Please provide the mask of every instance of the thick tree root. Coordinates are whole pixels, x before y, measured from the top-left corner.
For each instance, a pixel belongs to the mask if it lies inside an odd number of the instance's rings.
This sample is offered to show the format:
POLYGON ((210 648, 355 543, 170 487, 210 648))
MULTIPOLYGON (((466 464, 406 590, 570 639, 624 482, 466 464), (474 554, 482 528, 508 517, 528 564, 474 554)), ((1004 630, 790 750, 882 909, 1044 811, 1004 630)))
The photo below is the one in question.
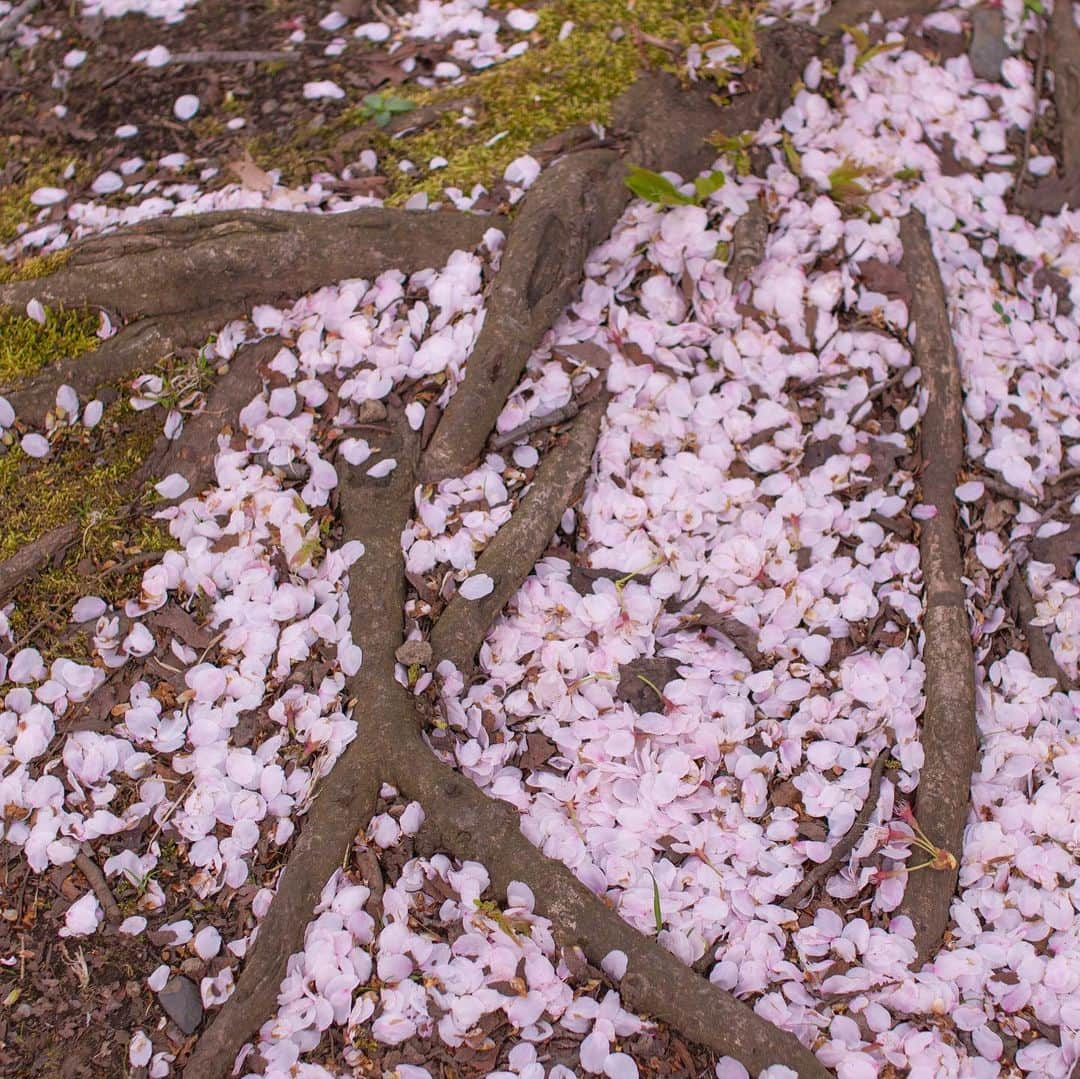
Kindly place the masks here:
POLYGON ((0 305, 21 309, 33 297, 47 306, 105 308, 126 320, 225 307, 241 312, 253 304, 301 295, 346 278, 368 278, 395 268, 407 273, 443 263, 452 251, 474 247, 488 228, 501 226, 502 220, 457 213, 432 213, 374 208, 326 215, 260 210, 219 212, 155 219, 122 232, 90 237, 73 245, 68 261, 52 276, 0 285, 0 305))
POLYGON ((278 885, 277 892, 231 996, 196 1045, 184 1072, 193 1079, 210 1079, 228 1074, 239 1050, 264 1020, 272 1017, 289 956, 302 949, 304 936, 321 892, 357 832, 373 814, 384 771, 374 736, 388 733, 392 745, 403 724, 411 721, 411 702, 394 681, 395 651, 402 639, 405 596, 404 557, 399 540, 413 509, 416 437, 398 415, 393 439, 383 447, 383 455, 397 458, 397 468, 384 480, 372 479, 356 468, 344 475, 340 510, 346 535, 364 543, 365 554, 351 572, 349 589, 353 637, 363 650, 363 666, 349 684, 350 696, 357 700, 358 736, 347 748, 321 786, 278 885))
POLYGON ((604 394, 581 411, 565 439, 543 461, 535 481, 507 524, 501 528, 479 558, 475 572, 486 574, 494 580, 494 588, 489 595, 474 601, 455 595, 433 628, 431 638, 435 663, 448 658, 467 677, 471 674, 475 657, 491 624, 515 593, 543 554, 575 489, 585 478, 590 467, 607 399, 604 394))
POLYGON ((249 313, 253 305, 299 296, 348 278, 370 278, 393 268, 406 274, 444 263, 452 251, 476 247, 489 227, 505 227, 504 219, 456 213, 425 213, 386 209, 364 209, 339 214, 319 215, 263 210, 249 210, 157 219, 122 232, 92 237, 74 244, 65 266, 50 276, 0 286, 0 306, 21 311, 32 298, 54 308, 102 308, 129 325, 89 355, 64 361, 24 386, 0 388, 23 421, 34 423, 53 405, 58 386, 68 383, 86 397, 100 384, 133 375, 183 347, 202 344, 215 328, 249 313))
POLYGON ((964 452, 961 379, 948 316, 945 293, 924 220, 915 210, 902 221, 903 266, 912 294, 912 316, 916 326, 915 354, 929 396, 921 430, 923 469, 921 477, 922 501, 934 507, 937 515, 921 523, 920 550, 925 596, 923 660, 926 670, 922 741, 925 756, 917 792, 917 817, 930 840, 953 857, 952 866, 909 873, 904 898, 897 913, 908 916, 914 925, 917 966, 929 961, 940 945, 948 922, 950 905, 957 885, 964 830, 970 806, 970 780, 976 764, 977 742, 972 638, 962 581, 963 563, 957 532, 955 490, 964 452))
POLYGON ((579 286, 586 256, 594 245, 609 235, 631 196, 624 182, 626 162, 693 177, 716 156, 703 140, 712 133, 735 134, 754 129, 785 106, 790 87, 814 52, 815 36, 791 26, 764 33, 761 48, 764 68, 755 74, 760 88, 739 98, 728 108, 719 108, 704 89, 688 93, 669 77, 647 76, 638 80, 614 105, 615 131, 623 143, 623 150, 587 148, 569 154, 543 173, 523 202, 508 239, 500 271, 487 298, 487 318, 469 360, 464 381, 450 401, 428 447, 420 474, 425 483, 464 473, 480 453, 512 388, 518 383, 528 357, 579 286))
MULTIPOLYGON (((1076 24, 1071 1, 1063 0, 1054 5, 1049 27, 1050 65, 1054 74, 1054 97, 1061 148, 1060 174, 1023 189, 1016 197, 1017 205, 1025 210, 1040 213, 1056 213, 1067 205, 1074 209, 1080 207, 1080 31, 1076 24)), ((1041 86, 1036 85, 1037 96, 1041 86)))
POLYGON ((4 394, 20 419, 27 424, 38 424, 55 404, 56 392, 61 385, 71 385, 82 399, 90 398, 98 386, 130 378, 153 367, 157 363, 182 348, 204 344, 212 332, 222 327, 231 317, 227 310, 211 308, 200 312, 152 317, 127 326, 93 350, 78 357, 66 359, 50 367, 32 381, 4 394))

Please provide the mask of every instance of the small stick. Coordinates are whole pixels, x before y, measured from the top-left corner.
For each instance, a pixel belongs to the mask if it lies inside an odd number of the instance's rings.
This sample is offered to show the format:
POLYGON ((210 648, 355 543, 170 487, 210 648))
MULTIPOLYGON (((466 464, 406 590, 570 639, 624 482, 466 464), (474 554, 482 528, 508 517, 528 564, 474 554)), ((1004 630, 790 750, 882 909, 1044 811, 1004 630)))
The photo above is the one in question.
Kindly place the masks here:
POLYGON ((543 415, 533 417, 507 432, 496 436, 492 440, 493 449, 500 450, 521 438, 574 418, 580 410, 580 406, 572 399, 568 404, 543 415))
POLYGON ((1030 662, 1033 671, 1040 677, 1055 679, 1062 692, 1068 693, 1075 687, 1055 659, 1044 629, 1034 623, 1036 611, 1033 599, 1022 572, 1018 570, 1011 575, 1006 595, 1016 624, 1023 634, 1028 644, 1030 662))
POLYGON ((269 62, 294 62, 300 58, 298 54, 294 52, 267 50, 197 50, 186 52, 179 52, 171 55, 169 63, 177 65, 184 64, 200 64, 209 63, 234 64, 269 62))
POLYGON ((778 905, 793 911, 821 883, 833 874, 845 861, 866 828, 878 801, 884 770, 891 749, 886 748, 880 752, 873 765, 867 796, 855 820, 844 836, 840 839, 827 859, 813 868, 793 892, 778 905))
POLYGON ((103 907, 106 917, 110 924, 119 924, 124 918, 102 872, 95 861, 93 851, 88 843, 83 842, 75 859, 75 864, 88 882, 94 894, 103 907))

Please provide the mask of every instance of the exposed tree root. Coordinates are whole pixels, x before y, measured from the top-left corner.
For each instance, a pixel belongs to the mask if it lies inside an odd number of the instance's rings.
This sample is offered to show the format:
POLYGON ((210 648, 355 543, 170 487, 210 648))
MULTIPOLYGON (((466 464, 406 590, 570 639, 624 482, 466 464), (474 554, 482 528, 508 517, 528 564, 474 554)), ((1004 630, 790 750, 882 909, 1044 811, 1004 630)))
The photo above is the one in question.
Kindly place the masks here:
POLYGON ((1066 205, 1074 209, 1080 206, 1080 32, 1075 21, 1072 2, 1054 4, 1049 23, 1050 63, 1054 76, 1054 96, 1061 150, 1060 173, 1028 187, 1016 195, 1016 204, 1026 210, 1041 213, 1056 213, 1066 205))
POLYGON ((34 380, 5 394, 21 419, 35 423, 53 405, 57 388, 65 382, 87 396, 99 385, 143 371, 181 347, 204 343, 209 333, 231 319, 247 315, 253 305, 302 295, 347 278, 371 278, 391 268, 407 273, 443 263, 454 250, 475 248, 488 228, 504 226, 502 218, 383 209, 364 209, 338 214, 320 215, 261 210, 214 213, 152 220, 134 228, 77 242, 63 267, 50 276, 0 286, 0 306, 21 310, 34 297, 49 307, 105 309, 130 325, 89 354, 57 364, 34 380))
POLYGON ((74 244, 67 262, 52 276, 0 285, 0 305, 21 308, 33 297, 48 306, 105 308, 125 319, 182 313, 217 306, 243 311, 252 304, 306 293, 347 278, 369 278, 392 268, 408 273, 444 262, 451 252, 475 246, 488 228, 500 225, 501 219, 454 213, 434 213, 372 208, 337 214, 307 214, 265 210, 219 212, 155 219, 122 232, 90 237, 74 244))
POLYGON ((435 662, 449 658, 467 678, 471 673, 475 657, 492 622, 521 585, 545 550, 575 489, 584 479, 590 466, 606 404, 606 394, 582 409, 565 439, 544 459, 535 481, 507 524, 502 527, 480 556, 475 572, 486 574, 494 580, 494 588, 489 595, 473 602, 455 594, 430 633, 435 662))
POLYGON ((794 27, 782 27, 762 35, 763 69, 755 74, 759 87, 721 110, 704 89, 686 93, 670 76, 641 77, 614 105, 615 129, 624 150, 587 148, 571 153, 544 172, 524 200, 506 244, 500 271, 487 298, 487 318, 470 357, 464 380, 447 407, 429 445, 420 471, 425 483, 463 473, 479 455, 511 390, 518 382, 529 355, 578 288, 586 256, 593 246, 610 233, 631 196, 624 182, 626 161, 691 177, 707 166, 715 153, 702 140, 715 131, 730 135, 756 128, 784 106, 791 85, 815 50, 814 35, 794 27))
POLYGON ((185 1070, 192 1079, 208 1079, 229 1074, 236 1054, 263 1021, 272 1017, 289 956, 302 949, 304 936, 321 892, 357 832, 372 815, 385 771, 375 740, 378 733, 395 745, 404 725, 412 722, 410 698, 394 680, 395 652, 402 639, 405 596, 404 557, 399 539, 413 509, 416 438, 399 414, 394 436, 383 448, 383 455, 397 458, 397 467, 385 480, 372 479, 356 468, 343 474, 340 507, 345 534, 364 543, 365 554, 351 572, 349 589, 354 638, 364 651, 362 667, 349 684, 350 696, 358 702, 358 736, 347 748, 321 786, 278 885, 278 889, 231 996, 196 1045, 185 1070))
POLYGON ((198 312, 152 317, 127 326, 93 350, 78 357, 66 359, 50 367, 22 387, 4 393, 21 421, 31 424, 40 423, 47 412, 55 406, 56 392, 63 384, 71 385, 83 399, 90 397, 99 385, 122 380, 149 369, 158 362, 182 348, 202 344, 231 317, 227 311, 213 307, 198 312))
POLYGON ((751 202, 747 212, 735 224, 732 242, 732 256, 726 272, 736 295, 744 281, 748 280, 753 271, 764 259, 768 227, 768 220, 763 201, 759 198, 751 202))
POLYGON ((1067 693, 1077 688, 1058 664, 1042 627, 1034 624, 1036 612, 1033 600, 1024 578, 1022 569, 1018 569, 1010 577, 1006 594, 1015 623, 1024 635, 1028 645, 1028 654, 1032 669, 1040 677, 1054 679, 1062 691, 1067 693))
POLYGON ((922 827, 932 842, 955 858, 952 868, 929 868, 908 875, 904 898, 898 912, 909 917, 914 925, 918 966, 929 960, 942 942, 956 885, 977 750, 973 648, 962 580, 963 564, 957 533, 955 490, 964 452, 961 379, 949 322, 944 289, 924 220, 915 210, 902 220, 903 266, 912 294, 912 316, 916 327, 915 354, 929 396, 921 430, 923 468, 921 479, 922 501, 934 507, 937 515, 921 523, 920 551, 925 597, 923 660, 926 668, 925 707, 922 722, 923 761, 917 793, 917 814, 922 827))
POLYGON ((0 603, 4 602, 16 590, 39 574, 51 564, 60 560, 66 552, 79 538, 79 527, 76 521, 70 521, 53 529, 20 548, 14 555, 0 563, 0 603))
POLYGON ((810 870, 796 889, 779 904, 783 907, 792 910, 798 909, 801 904, 815 889, 841 868, 868 825, 878 801, 882 779, 890 752, 887 748, 879 754, 873 765, 867 796, 853 824, 835 846, 827 859, 810 870))

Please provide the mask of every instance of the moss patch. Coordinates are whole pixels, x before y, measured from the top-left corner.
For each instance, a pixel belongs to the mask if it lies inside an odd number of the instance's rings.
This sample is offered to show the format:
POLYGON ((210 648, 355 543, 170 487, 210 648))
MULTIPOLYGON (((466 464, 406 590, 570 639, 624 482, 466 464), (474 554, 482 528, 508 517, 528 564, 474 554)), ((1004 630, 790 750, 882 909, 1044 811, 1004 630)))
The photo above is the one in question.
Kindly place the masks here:
POLYGON ((69 630, 70 605, 88 591, 114 601, 129 596, 143 569, 118 570, 130 557, 141 552, 167 549, 175 545, 159 522, 139 517, 133 525, 124 512, 135 493, 130 482, 159 434, 160 416, 153 410, 138 414, 122 399, 108 408, 102 422, 92 430, 74 428, 55 448, 49 460, 33 461, 15 447, 0 459, 0 502, 6 510, 0 523, 0 560, 12 556, 19 548, 69 520, 80 521, 81 537, 62 562, 39 576, 16 594, 12 625, 16 641, 35 626, 32 643, 48 655, 58 651, 74 656, 72 641, 63 641, 69 630))
POLYGON ((98 346, 101 342, 97 335, 99 320, 97 313, 82 311, 47 310, 44 326, 24 314, 0 312, 0 386, 9 387, 37 373, 52 363, 80 355, 98 346))
MULTIPOLYGON (((741 64, 751 63, 756 55, 755 36, 756 9, 748 5, 726 8, 698 0, 554 0, 543 9, 526 54, 472 76, 464 83, 414 94, 404 89, 395 92, 408 96, 419 106, 439 106, 468 97, 478 99, 472 126, 461 126, 461 108, 448 109, 434 125, 396 140, 374 127, 363 108, 350 109, 335 121, 301 135, 286 146, 253 144, 251 152, 264 168, 281 168, 288 183, 305 180, 317 158, 344 141, 352 152, 368 146, 376 150, 390 186, 389 203, 398 204, 419 191, 437 199, 447 186, 469 191, 476 182, 491 186, 512 160, 544 141, 576 125, 609 122, 612 103, 646 67, 682 71, 685 51, 690 45, 705 47, 725 40, 739 48, 741 64), (427 166, 433 157, 447 158, 447 167, 430 173, 427 166), (401 173, 399 163, 407 159, 416 165, 415 173, 401 173), (574 29, 560 42, 560 31, 568 21, 574 29), (350 131, 363 130, 362 142, 347 138, 350 131)), ((727 81, 723 72, 716 73, 721 85, 727 81)))
MULTIPOLYGON (((19 225, 31 222, 39 211, 30 201, 31 194, 38 188, 44 186, 68 186, 73 182, 63 180, 63 174, 70 165, 77 164, 76 158, 64 157, 52 159, 38 151, 28 152, 22 150, 22 169, 17 181, 0 189, 0 244, 10 243, 19 235, 19 225)), ((20 155, 20 140, 16 138, 7 140, 6 152, 9 159, 17 159, 20 155)))
POLYGON ((11 264, 0 264, 0 284, 40 278, 56 272, 67 262, 70 256, 70 251, 65 249, 48 254, 26 258, 11 264))

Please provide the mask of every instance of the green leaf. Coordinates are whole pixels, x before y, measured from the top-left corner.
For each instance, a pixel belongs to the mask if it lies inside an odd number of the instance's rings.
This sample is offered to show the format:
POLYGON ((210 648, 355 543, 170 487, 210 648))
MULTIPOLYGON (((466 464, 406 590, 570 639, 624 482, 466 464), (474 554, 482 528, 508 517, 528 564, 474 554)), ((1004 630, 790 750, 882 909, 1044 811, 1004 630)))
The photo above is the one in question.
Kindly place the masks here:
POLYGON ((842 25, 842 30, 846 32, 852 39, 859 53, 865 51, 869 43, 868 35, 860 28, 846 25, 842 25))
POLYGON ((693 205, 696 200, 682 194, 672 183, 660 174, 631 164, 629 173, 625 180, 626 186, 637 196, 649 202, 662 205, 693 205))
POLYGON ((722 171, 714 171, 705 176, 699 176, 693 181, 699 202, 703 202, 713 193, 721 188, 727 180, 722 171))
POLYGON ((663 924, 663 919, 659 889, 653 873, 649 871, 650 878, 652 879, 653 891, 653 909, 656 933, 658 933, 662 930, 663 924))
POLYGON ((893 174, 894 179, 902 181, 912 180, 918 178, 921 174, 921 170, 911 167, 904 167, 893 174))
POLYGON ((1036 14, 1037 15, 1045 15, 1045 8, 1039 0, 1024 0, 1024 11, 1036 14))
POLYGON ((782 144, 786 160, 791 171, 797 176, 801 176, 801 160, 798 153, 795 148, 789 134, 784 133, 782 137, 782 144))

